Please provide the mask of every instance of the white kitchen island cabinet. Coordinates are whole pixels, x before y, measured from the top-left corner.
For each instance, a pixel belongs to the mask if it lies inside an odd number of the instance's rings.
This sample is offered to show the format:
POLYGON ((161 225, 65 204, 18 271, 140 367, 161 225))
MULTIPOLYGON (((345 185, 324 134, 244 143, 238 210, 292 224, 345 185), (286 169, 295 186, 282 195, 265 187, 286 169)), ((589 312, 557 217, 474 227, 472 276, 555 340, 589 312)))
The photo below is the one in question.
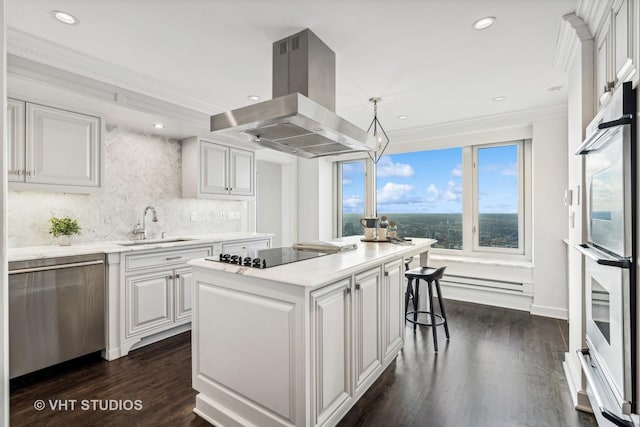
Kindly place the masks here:
POLYGON ((228 426, 333 426, 340 420, 395 358, 403 345, 403 312, 403 259, 420 253, 421 265, 426 265, 428 251, 435 239, 413 239, 411 246, 360 242, 357 235, 342 240, 358 242, 358 249, 265 269, 260 269, 199 259, 190 262, 194 274, 192 362, 193 387, 198 391, 194 412, 212 424, 228 426))

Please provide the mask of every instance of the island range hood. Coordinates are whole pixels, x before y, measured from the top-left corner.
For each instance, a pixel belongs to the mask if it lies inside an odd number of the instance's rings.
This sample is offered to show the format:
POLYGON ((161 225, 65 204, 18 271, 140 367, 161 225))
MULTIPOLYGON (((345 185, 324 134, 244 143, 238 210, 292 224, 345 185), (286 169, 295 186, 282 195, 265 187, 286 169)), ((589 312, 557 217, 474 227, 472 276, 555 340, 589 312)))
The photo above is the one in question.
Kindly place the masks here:
POLYGON ((307 158, 366 151, 371 151, 374 144, 373 137, 362 129, 343 119, 335 114, 335 53, 310 30, 306 29, 301 32, 273 43, 273 78, 272 93, 273 99, 212 116, 210 122, 210 128, 212 132, 231 130, 251 135, 254 142, 260 146, 307 158))

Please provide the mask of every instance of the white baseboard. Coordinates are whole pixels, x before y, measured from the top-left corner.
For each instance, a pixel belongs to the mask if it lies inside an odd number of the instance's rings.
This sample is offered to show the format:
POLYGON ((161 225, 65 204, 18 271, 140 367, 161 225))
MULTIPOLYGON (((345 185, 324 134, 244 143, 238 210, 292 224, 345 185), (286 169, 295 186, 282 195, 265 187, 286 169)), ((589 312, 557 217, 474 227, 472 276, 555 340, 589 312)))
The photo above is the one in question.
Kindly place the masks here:
POLYGON ((451 285, 441 282, 442 291, 444 299, 449 299, 494 306, 524 311, 530 312, 532 297, 530 296, 487 288, 474 289, 466 286, 464 287, 455 285, 451 285))
POLYGON ((555 318, 564 320, 568 320, 568 309, 559 308, 555 307, 543 306, 532 304, 530 308, 530 313, 533 315, 555 318))

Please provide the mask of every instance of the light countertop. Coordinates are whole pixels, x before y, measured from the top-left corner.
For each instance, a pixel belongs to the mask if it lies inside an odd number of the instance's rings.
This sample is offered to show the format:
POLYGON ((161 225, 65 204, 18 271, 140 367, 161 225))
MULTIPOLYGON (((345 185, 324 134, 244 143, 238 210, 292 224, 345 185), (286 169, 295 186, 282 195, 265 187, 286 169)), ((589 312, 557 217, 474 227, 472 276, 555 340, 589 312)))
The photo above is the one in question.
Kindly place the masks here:
POLYGON ((437 240, 422 238, 414 238, 411 245, 401 245, 383 242, 360 242, 361 236, 352 236, 340 239, 345 242, 355 241, 358 247, 354 250, 340 252, 293 263, 262 269, 200 259, 189 262, 192 266, 206 269, 216 274, 220 272, 233 274, 307 287, 315 287, 382 264, 389 261, 403 257, 411 256, 426 252, 437 240))
POLYGON ((210 244, 249 239, 262 238, 260 237, 268 238, 274 235, 270 233, 229 232, 227 233, 215 233, 195 235, 183 235, 166 237, 163 242, 161 239, 150 239, 151 243, 145 244, 131 245, 127 246, 121 244, 131 241, 112 241, 85 243, 75 244, 68 246, 51 245, 27 247, 13 248, 8 248, 8 262, 17 261, 79 255, 99 253, 110 253, 127 252, 160 248, 167 248, 187 246, 198 244, 210 244), (183 239, 185 240, 174 242, 166 242, 175 239, 183 239))

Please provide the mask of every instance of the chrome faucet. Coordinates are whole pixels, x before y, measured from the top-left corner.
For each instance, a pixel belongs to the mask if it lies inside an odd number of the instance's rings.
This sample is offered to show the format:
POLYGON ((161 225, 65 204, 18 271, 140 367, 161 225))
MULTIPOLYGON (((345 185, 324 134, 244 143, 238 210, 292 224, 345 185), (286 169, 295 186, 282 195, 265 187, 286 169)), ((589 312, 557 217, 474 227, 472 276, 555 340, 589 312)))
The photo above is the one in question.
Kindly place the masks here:
POLYGON ((153 213, 152 222, 158 222, 157 214, 155 208, 151 206, 147 206, 144 210, 142 220, 142 227, 139 222, 133 232, 134 237, 137 236, 142 236, 138 239, 143 240, 147 238, 147 234, 146 217, 149 210, 153 213))

